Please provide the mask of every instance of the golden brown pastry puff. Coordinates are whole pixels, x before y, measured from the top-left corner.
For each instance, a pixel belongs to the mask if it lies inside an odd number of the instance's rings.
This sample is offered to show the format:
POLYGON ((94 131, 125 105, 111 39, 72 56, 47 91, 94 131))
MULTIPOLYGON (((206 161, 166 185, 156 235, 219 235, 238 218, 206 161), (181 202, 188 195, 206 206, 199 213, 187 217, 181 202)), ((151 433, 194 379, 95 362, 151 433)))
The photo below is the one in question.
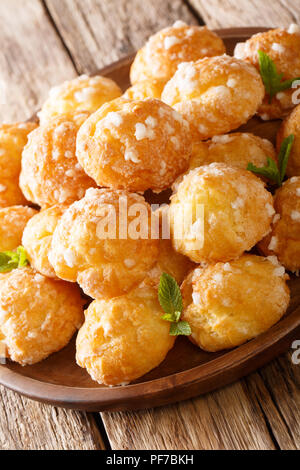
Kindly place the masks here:
POLYGON ((163 314, 157 298, 157 291, 149 287, 141 287, 133 290, 128 294, 112 299, 93 301, 85 313, 86 317, 85 322, 78 334, 76 345, 76 358, 78 365, 86 369, 93 379, 99 383, 111 386, 124 385, 142 376, 160 364, 165 358, 168 352, 174 346, 174 336, 169 335, 169 323, 160 319, 163 314))
MULTIPOLYGON (((254 65, 259 71, 258 50, 265 52, 274 61, 278 73, 282 75, 282 80, 286 80, 300 77, 300 57, 298 52, 300 48, 300 27, 292 24, 287 30, 279 28, 256 34, 244 43, 238 43, 234 53, 235 57, 245 60, 254 65)), ((271 103, 269 103, 269 97, 267 94, 258 110, 258 114, 265 120, 280 118, 287 114, 294 106, 292 100, 292 96, 295 91, 293 88, 285 91, 281 91, 273 98, 271 103)))
POLYGON ((259 73, 253 65, 226 55, 217 57, 204 58, 195 62, 188 62, 180 64, 176 73, 166 85, 162 94, 162 100, 180 113, 190 122, 196 138, 203 140, 228 132, 237 128, 248 121, 256 112, 258 107, 261 103, 264 95, 264 86, 259 73))
POLYGON ((157 290, 159 285, 161 275, 165 272, 172 276, 176 281, 180 285, 190 270, 195 267, 195 264, 187 257, 179 253, 174 250, 170 236, 169 209, 169 205, 161 205, 152 215, 153 224, 152 225, 153 232, 159 234, 159 250, 158 259, 156 263, 153 267, 147 274, 142 284, 143 285, 151 286, 157 290))
POLYGON ((86 294, 94 298, 111 297, 121 295, 127 292, 143 280, 158 258, 158 240, 151 239, 149 232, 151 221, 151 209, 142 196, 124 191, 116 191, 105 189, 89 189, 83 199, 70 206, 65 212, 59 221, 53 235, 49 259, 58 277, 73 282, 78 282, 86 294))
POLYGON ((248 171, 244 170, 221 163, 213 163, 192 170, 184 177, 178 188, 177 193, 172 196, 170 208, 170 219, 172 239, 174 249, 197 263, 206 263, 231 260, 241 256, 243 252, 249 250, 268 233, 274 212, 272 195, 265 189, 264 182, 248 171))
POLYGON ((76 138, 78 130, 89 114, 84 112, 74 112, 51 119, 31 133, 29 139, 28 143, 23 152, 22 161, 22 168, 20 178, 20 186, 26 198, 42 207, 49 207, 57 204, 68 205, 84 196, 86 189, 95 185, 94 181, 85 174, 76 157, 76 138))
POLYGON ((290 154, 286 171, 286 174, 291 177, 294 176, 300 176, 300 105, 298 105, 286 119, 282 123, 277 135, 277 149, 279 153, 279 151, 283 140, 292 134, 295 136, 294 141, 292 149, 290 154))
POLYGON ((6 124, 0 125, 0 207, 6 207, 26 204, 26 200, 19 186, 19 177, 21 169, 21 163, 22 151, 28 140, 28 134, 34 130, 37 126, 35 123, 29 122, 24 123, 6 124))
POLYGON ((271 232, 259 244, 259 249, 266 255, 276 255, 281 263, 289 270, 295 272, 299 272, 300 268, 300 177, 293 177, 285 182, 282 187, 277 190, 274 199, 274 206, 277 214, 273 217, 272 228, 271 232))
POLYGON ((176 71, 178 65, 183 62, 192 61, 206 57, 217 56, 225 53, 225 47, 221 38, 207 28, 198 26, 190 26, 181 21, 177 21, 173 26, 166 28, 151 36, 143 48, 139 50, 132 65, 130 73, 130 78, 132 84, 148 79, 170 79, 176 71))
POLYGON ((232 133, 213 137, 210 141, 194 143, 191 161, 190 159, 189 169, 192 169, 215 162, 220 162, 243 169, 247 169, 248 163, 252 163, 258 167, 262 167, 267 165, 267 156, 276 161, 277 159, 274 147, 270 141, 262 138, 250 133, 232 133))
POLYGON ((66 346, 76 331, 81 326, 83 319, 83 303, 78 286, 61 281, 56 281, 45 277, 28 267, 14 270, 9 273, 2 274, 0 278, 0 307, 1 311, 0 322, 0 335, 5 346, 7 355, 10 359, 23 365, 33 364, 38 362, 66 346))
POLYGON ((159 192, 167 188, 172 184, 176 177, 187 169, 191 151, 191 137, 189 131, 189 124, 175 110, 156 99, 147 99, 142 101, 127 100, 120 98, 104 105, 85 122, 78 133, 77 142, 77 156, 80 163, 88 175, 94 179, 99 186, 105 186, 117 189, 126 189, 130 191, 143 192, 149 189, 159 192))
POLYGON ((143 100, 147 98, 151 98, 160 99, 164 87, 166 83, 166 80, 160 79, 149 79, 138 82, 126 90, 126 92, 121 96, 126 99, 137 100, 143 100))
POLYGON ((110 101, 122 95, 121 90, 115 82, 107 77, 99 76, 89 77, 91 76, 83 75, 72 80, 64 82, 60 85, 55 87, 50 90, 48 98, 39 114, 40 121, 44 123, 53 117, 58 115, 65 114, 76 111, 83 111, 94 112, 106 102, 110 101))
MULTIPOLYGON (((262 138, 250 133, 232 133, 213 137, 210 141, 201 141, 194 143, 188 171, 198 167, 216 162, 224 163, 242 169, 247 169, 249 162, 253 163, 256 167, 262 167, 267 165, 268 156, 277 162, 277 157, 275 149, 273 145, 269 140, 262 138)), ((179 176, 172 186, 173 191, 176 192, 178 186, 185 175, 185 174, 179 176)), ((266 179, 262 177, 263 181, 266 179)))
POLYGON ((13 250, 20 246, 22 242, 22 235, 27 223, 37 212, 37 211, 29 207, 23 206, 11 206, 11 207, 0 209, 0 252, 13 250))
POLYGON ((204 269, 196 269, 187 277, 182 286, 182 291, 184 307, 182 318, 190 324, 192 332, 190 339, 202 349, 212 352, 235 347, 257 336, 267 330, 283 316, 289 304, 290 296, 286 282, 287 276, 283 267, 265 258, 252 255, 245 255, 234 261, 211 265, 204 269))
POLYGON ((44 275, 51 278, 56 278, 56 276, 53 268, 49 261, 48 256, 51 247, 52 237, 59 220, 63 214, 67 207, 60 205, 55 205, 36 214, 27 224, 23 234, 22 243, 27 253, 31 266, 39 272, 44 275))

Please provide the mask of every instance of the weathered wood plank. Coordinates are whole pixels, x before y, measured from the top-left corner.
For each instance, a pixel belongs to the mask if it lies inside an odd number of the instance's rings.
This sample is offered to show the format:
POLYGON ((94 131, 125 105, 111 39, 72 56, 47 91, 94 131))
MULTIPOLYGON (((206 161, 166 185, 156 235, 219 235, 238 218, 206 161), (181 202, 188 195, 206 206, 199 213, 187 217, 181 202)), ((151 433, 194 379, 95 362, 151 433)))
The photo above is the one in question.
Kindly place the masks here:
POLYGON ((286 26, 295 21, 295 16, 299 17, 299 7, 295 6, 296 2, 293 0, 274 0, 270 1, 254 0, 209 0, 188 0, 193 7, 201 16, 206 24, 212 28, 247 26, 286 26))
MULTIPOLYGON (((254 374, 251 378, 208 396, 191 401, 165 408, 134 413, 102 414, 112 446, 116 449, 152 449, 243 448, 256 449, 275 448, 268 429, 271 423, 282 448, 293 448, 293 440, 289 439, 288 431, 259 374, 254 374), (270 410, 275 413, 273 421, 270 410)), ((181 2, 174 1, 161 3, 155 0, 148 1, 142 5, 136 0, 130 2, 89 0, 84 4, 71 0, 46 0, 46 4, 69 51, 79 72, 90 72, 140 47, 149 35, 178 18, 191 22, 196 22, 190 12, 181 2)), ((291 15, 285 11, 285 17, 279 9, 279 16, 275 17, 270 6, 263 10, 269 21, 262 20, 261 14, 257 14, 257 8, 242 3, 242 17, 236 2, 229 2, 230 12, 224 2, 210 2, 218 6, 218 12, 213 12, 213 5, 193 0, 192 4, 212 27, 227 26, 229 20, 233 21, 232 25, 251 24, 278 24, 278 17, 286 24, 292 21, 291 15), (207 9, 212 8, 212 12, 221 20, 213 25, 214 17, 210 20, 207 12, 198 6, 203 3, 207 9), (229 19, 223 20, 225 15, 229 15, 229 19)))
POLYGON ((45 0, 47 6, 67 47, 80 73, 91 72, 136 50, 145 42, 149 35, 170 24, 179 18, 193 24, 197 21, 182 0, 142 0, 84 0, 45 0))
POLYGON ((299 24, 300 22, 300 6, 299 2, 295 2, 294 0, 280 0, 280 2, 284 8, 286 8, 289 12, 292 18, 294 23, 299 24))
POLYGON ((300 434, 299 413, 300 397, 299 393, 300 379, 300 367, 292 364, 290 354, 288 353, 257 372, 230 386, 205 396, 164 408, 128 413, 101 413, 113 449, 206 449, 268 449, 279 448, 283 450, 294 450, 300 448, 300 434))
POLYGON ((281 449, 300 449, 300 443, 300 366, 292 363, 290 353, 289 353, 272 362, 258 373, 261 379, 261 383, 266 387, 271 399, 267 401, 263 399, 267 394, 263 393, 260 402, 264 408, 274 435, 281 449))
POLYGON ((79 412, 60 409, 53 407, 39 404, 18 395, 0 386, 0 450, 7 450, 97 450, 104 449, 104 445, 100 434, 92 414, 79 413, 79 412))
POLYGON ((166 407, 136 412, 114 414, 110 413, 102 413, 102 417, 113 449, 149 449, 153 450, 164 449, 194 450, 199 449, 275 449, 258 402, 254 395, 251 399, 240 381, 239 382, 223 389, 202 397, 166 407))
MULTIPOLYGON (((289 379, 286 375, 287 360, 283 358, 243 381, 204 397, 161 409, 132 413, 102 414, 112 446, 116 449, 187 449, 208 448, 271 449, 275 447, 267 426, 272 429, 273 437, 281 448, 296 448, 299 443, 299 429, 297 417, 299 377, 294 370, 295 366, 290 366, 289 379), (277 376, 279 372, 283 375, 279 381, 277 376)), ((79 72, 90 72, 140 47, 148 35, 179 18, 194 22, 193 16, 183 3, 177 0, 163 2, 156 0, 139 1, 61 0, 46 0, 47 6, 79 72)), ((3 33, 6 42, 0 53, 0 76, 8 85, 8 107, 0 109, 1 117, 6 120, 20 118, 39 103, 49 86, 75 74, 74 67, 39 3, 35 0, 23 0, 21 19, 16 1, 0 2, 0 15, 5 25, 3 33), (15 71, 17 61, 21 50, 22 61, 15 71)), ((3 390, 0 408, 0 448, 102 448, 101 438, 92 416, 74 412, 70 412, 40 405, 3 390)), ((269 22, 262 21, 262 5, 265 13, 265 2, 259 2, 259 7, 253 8, 250 3, 257 4, 258 0, 251 2, 216 1, 206 2, 190 0, 211 27, 230 25, 221 18, 223 10, 227 21, 234 21, 231 25, 286 24, 296 20, 288 8, 294 3, 288 0, 272 2, 272 12, 268 13, 269 22), (246 5, 247 10, 236 11, 237 5, 246 5)))
MULTIPOLYGON (((0 2, 0 16, 1 20, 0 39, 1 46, 0 55, 0 82, 6 86, 0 101, 0 120, 5 121, 21 120, 31 115, 46 94, 50 86, 76 74, 74 66, 49 20, 41 3, 37 0, 23 0, 21 9, 19 0, 11 0, 7 2, 0 2), (6 104, 3 104, 3 98, 6 98, 6 104)), ((33 402, 1 387, 0 392, 0 449, 103 449, 104 445, 93 415, 58 409, 33 402)))
POLYGON ((5 121, 12 121, 27 118, 41 103, 45 97, 50 86, 59 83, 65 79, 77 75, 74 66, 49 20, 42 4, 39 0, 22 0, 21 9, 19 0, 0 1, 0 16, 1 20, 0 39, 1 46, 0 53, 0 85, 3 84, 0 103, 0 120, 5 121))

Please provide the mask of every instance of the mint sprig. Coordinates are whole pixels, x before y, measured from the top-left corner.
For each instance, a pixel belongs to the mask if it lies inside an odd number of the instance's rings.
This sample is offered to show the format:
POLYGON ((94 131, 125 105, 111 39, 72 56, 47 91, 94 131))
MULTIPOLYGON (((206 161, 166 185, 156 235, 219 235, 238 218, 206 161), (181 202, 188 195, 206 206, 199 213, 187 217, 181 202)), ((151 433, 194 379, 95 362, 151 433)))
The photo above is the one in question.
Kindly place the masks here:
POLYGON ((180 320, 183 308, 183 304, 180 289, 175 279, 167 273, 163 273, 160 278, 160 281, 158 291, 158 298, 161 306, 166 313, 160 318, 171 323, 170 328, 169 334, 173 336, 185 335, 187 336, 191 335, 191 329, 189 323, 185 321, 180 320))
POLYGON ((260 72, 265 88, 266 92, 269 96, 269 104, 277 93, 288 89, 292 87, 293 82, 300 79, 299 77, 283 81, 283 74, 279 74, 277 70, 276 66, 273 60, 266 53, 261 50, 258 50, 258 57, 260 72))
POLYGON ((28 265, 29 263, 25 249, 21 246, 19 246, 16 251, 10 251, 0 252, 0 273, 10 272, 11 271, 18 268, 22 268, 28 265))
POLYGON ((268 157, 267 160, 267 166, 261 167, 257 167, 252 163, 248 163, 247 170, 264 177, 272 181, 279 187, 281 187, 284 179, 288 162, 289 157, 293 146, 294 140, 294 135, 292 134, 284 139, 281 145, 278 157, 278 166, 272 158, 268 157))

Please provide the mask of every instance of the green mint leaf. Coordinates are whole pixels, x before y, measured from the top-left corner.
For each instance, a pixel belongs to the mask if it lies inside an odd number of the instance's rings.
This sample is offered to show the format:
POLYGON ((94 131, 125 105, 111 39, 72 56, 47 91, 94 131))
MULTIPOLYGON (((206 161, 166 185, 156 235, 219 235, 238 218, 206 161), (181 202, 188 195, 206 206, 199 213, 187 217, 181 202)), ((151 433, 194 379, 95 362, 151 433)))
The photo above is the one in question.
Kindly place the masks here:
POLYGON ((17 253, 19 257, 18 264, 18 268, 21 268, 27 266, 29 263, 27 256, 26 250, 25 250, 23 246, 19 246, 17 249, 17 253))
POLYGON ((279 168, 280 176, 280 185, 281 185, 285 176, 287 166, 289 157, 293 146, 294 141, 294 137, 293 133, 286 138, 282 142, 278 157, 279 168))
POLYGON ((11 271, 15 269, 24 267, 25 266, 29 263, 27 257, 27 255, 25 250, 22 246, 17 248, 16 252, 12 251, 0 252, 0 273, 10 272, 11 271))
POLYGON ((177 323, 172 323, 170 326, 170 335, 172 336, 176 336, 183 335, 187 336, 191 335, 191 329, 189 323, 185 321, 180 321, 177 323))
POLYGON ((295 78, 281 82, 278 86, 279 87, 278 91, 284 91, 291 88, 294 82, 300 80, 300 78, 298 77, 296 78, 295 78))
POLYGON ((167 273, 163 273, 160 278, 160 281, 158 291, 158 298, 161 306, 165 312, 171 314, 175 314, 175 312, 182 312, 183 307, 182 298, 181 294, 180 289, 175 279, 167 273))
POLYGON ((269 157, 267 159, 267 166, 261 167, 257 167, 253 164, 252 163, 248 163, 247 170, 271 180, 280 186, 280 174, 277 165, 275 161, 269 157))
POLYGON ((267 54, 260 50, 258 50, 258 57, 260 72, 265 88, 266 92, 269 96, 271 101, 275 94, 274 87, 282 80, 279 77, 275 64, 272 60, 267 54))
POLYGON ((260 72, 265 88, 266 92, 269 96, 269 104, 277 93, 291 88, 294 81, 299 80, 298 78, 282 81, 284 75, 278 73, 276 66, 274 62, 264 51, 258 50, 258 60, 259 64, 260 72))
POLYGON ((165 313, 167 314, 164 314, 161 318, 162 320, 172 322, 176 322, 176 319, 175 314, 165 313))
POLYGON ((11 257, 4 252, 0 252, 0 273, 7 272, 11 270, 10 264, 8 263, 11 263, 11 257))
POLYGON ((284 179, 289 158, 293 145, 295 136, 292 134, 283 140, 278 156, 278 167, 274 160, 269 157, 267 159, 267 166, 261 167, 257 167, 251 163, 248 163, 247 170, 264 177, 276 183, 280 187, 284 179))
POLYGON ((175 322, 179 322, 181 316, 181 312, 179 311, 178 311, 174 313, 175 321, 175 322))
POLYGON ((188 336, 191 334, 191 329, 189 324, 185 321, 180 321, 181 314, 183 309, 183 304, 180 289, 175 279, 167 273, 163 273, 161 276, 158 291, 158 298, 161 306, 166 313, 160 318, 166 321, 171 322, 169 334, 173 336, 185 335, 188 336))

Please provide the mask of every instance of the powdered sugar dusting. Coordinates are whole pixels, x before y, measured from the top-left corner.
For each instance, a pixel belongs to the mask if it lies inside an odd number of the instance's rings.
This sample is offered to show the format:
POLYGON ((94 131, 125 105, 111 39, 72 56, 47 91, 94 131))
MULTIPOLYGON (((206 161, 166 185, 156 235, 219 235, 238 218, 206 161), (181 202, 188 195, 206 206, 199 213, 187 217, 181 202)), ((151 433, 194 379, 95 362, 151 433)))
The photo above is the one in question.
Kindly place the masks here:
POLYGON ((296 24, 292 23, 289 27, 287 31, 290 34, 300 34, 300 26, 296 24))
POLYGON ((118 127, 123 123, 123 119, 121 115, 119 113, 115 112, 111 112, 109 113, 108 113, 105 119, 105 120, 108 124, 112 124, 117 127, 118 127))
POLYGON ((192 295, 193 302, 195 305, 199 305, 201 301, 201 298, 200 293, 196 292, 193 292, 192 295))
POLYGON ((166 36, 164 40, 164 47, 167 51, 168 50, 175 45, 179 43, 180 43, 180 39, 175 36, 166 36))
POLYGON ((278 245, 278 240, 276 236, 273 236, 270 241, 268 248, 268 249, 272 251, 276 250, 276 249, 278 245))
POLYGON ((76 260, 76 256, 74 252, 70 249, 69 249, 65 251, 64 255, 64 259, 68 267, 73 268, 75 266, 76 260))
POLYGON ((292 220, 297 221, 295 222, 300 222, 300 212, 295 210, 294 210, 292 211, 291 212, 291 216, 292 220))
POLYGON ((134 150, 126 150, 124 154, 124 157, 126 161, 130 161, 134 163, 139 163, 140 161, 137 154, 134 150))
POLYGON ((135 136, 138 141, 148 138, 150 140, 154 139, 155 135, 155 133, 152 128, 151 129, 149 125, 148 128, 145 124, 141 123, 137 123, 135 126, 135 136))
POLYGON ((285 49, 281 44, 277 43, 273 43, 272 45, 272 49, 277 52, 282 53, 286 52, 285 51, 285 49))

